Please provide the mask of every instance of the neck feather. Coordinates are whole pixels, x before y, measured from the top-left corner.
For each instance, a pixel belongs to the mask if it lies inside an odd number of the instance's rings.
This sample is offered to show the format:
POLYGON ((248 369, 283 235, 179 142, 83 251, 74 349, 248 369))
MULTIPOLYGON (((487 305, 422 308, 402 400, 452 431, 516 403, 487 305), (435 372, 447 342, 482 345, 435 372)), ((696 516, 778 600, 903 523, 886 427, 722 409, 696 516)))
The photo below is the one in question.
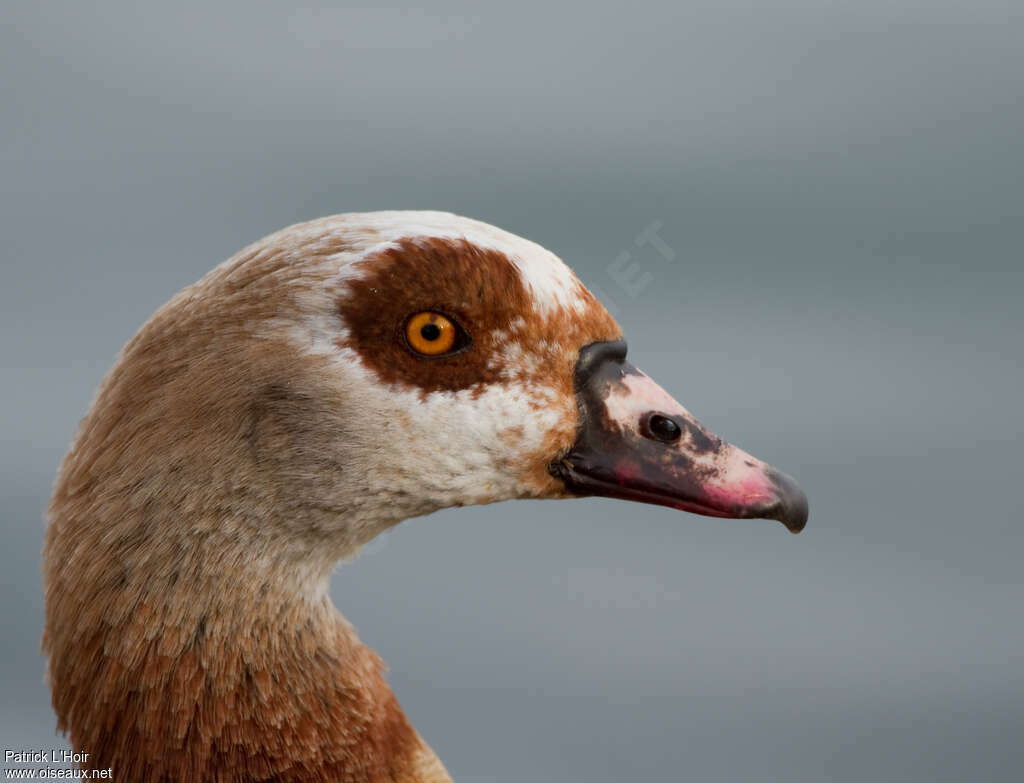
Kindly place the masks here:
POLYGON ((109 538, 105 549, 96 525, 82 524, 72 515, 53 511, 47 535, 47 621, 43 644, 49 655, 48 672, 60 729, 68 731, 73 747, 89 753, 96 766, 111 766, 119 780, 238 780, 449 781, 443 767, 409 724, 386 681, 381 659, 364 645, 327 597, 327 574, 321 563, 312 566, 284 555, 235 552, 221 545, 211 547, 210 537, 146 547, 132 535, 109 538), (132 548, 149 550, 146 558, 133 557, 132 548), (157 567, 160 560, 175 567, 157 567))

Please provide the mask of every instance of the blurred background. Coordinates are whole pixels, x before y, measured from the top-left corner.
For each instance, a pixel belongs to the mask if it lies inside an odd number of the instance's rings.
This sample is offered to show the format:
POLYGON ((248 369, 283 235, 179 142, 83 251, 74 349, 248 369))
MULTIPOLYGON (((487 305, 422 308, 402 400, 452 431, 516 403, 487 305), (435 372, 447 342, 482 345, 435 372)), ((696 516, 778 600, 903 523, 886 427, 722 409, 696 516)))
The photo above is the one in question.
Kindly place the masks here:
POLYGON ((293 222, 344 211, 429 207, 475 216, 536 240, 561 255, 608 304, 628 334, 632 358, 717 433, 796 477, 811 498, 811 522, 799 538, 773 522, 716 520, 610 500, 516 503, 444 512, 399 526, 333 577, 333 600, 392 667, 391 682, 412 721, 459 781, 1015 781, 1024 769, 1024 533, 1021 510, 1024 355, 1024 6, 1015 1, 682 2, 292 8, 270 3, 6 3, 0 28, 0 336, 3 656, 0 668, 0 745, 11 749, 59 747, 40 655, 42 513, 60 457, 116 351, 160 303, 250 241, 293 222))

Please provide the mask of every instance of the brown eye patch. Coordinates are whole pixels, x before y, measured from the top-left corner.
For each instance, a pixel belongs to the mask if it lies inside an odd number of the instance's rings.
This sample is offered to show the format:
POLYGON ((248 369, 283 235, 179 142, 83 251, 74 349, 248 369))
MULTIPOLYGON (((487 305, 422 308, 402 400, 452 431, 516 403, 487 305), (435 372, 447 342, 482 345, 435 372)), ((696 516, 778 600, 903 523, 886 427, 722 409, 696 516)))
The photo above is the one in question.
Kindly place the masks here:
POLYGON ((542 316, 538 313, 515 265, 502 252, 480 247, 462 239, 420 237, 402 239, 356 263, 363 275, 348 281, 348 288, 336 303, 348 335, 337 339, 338 347, 350 347, 358 353, 363 363, 387 384, 429 392, 479 389, 498 382, 538 382, 571 390, 571 370, 579 347, 592 341, 613 339, 620 334, 617 324, 581 285, 578 294, 586 304, 582 313, 570 313, 559 309, 542 316), (438 313, 460 325, 471 339, 465 349, 429 362, 411 348, 407 329, 411 318, 421 313, 438 313), (512 357, 532 355, 529 367, 512 357))

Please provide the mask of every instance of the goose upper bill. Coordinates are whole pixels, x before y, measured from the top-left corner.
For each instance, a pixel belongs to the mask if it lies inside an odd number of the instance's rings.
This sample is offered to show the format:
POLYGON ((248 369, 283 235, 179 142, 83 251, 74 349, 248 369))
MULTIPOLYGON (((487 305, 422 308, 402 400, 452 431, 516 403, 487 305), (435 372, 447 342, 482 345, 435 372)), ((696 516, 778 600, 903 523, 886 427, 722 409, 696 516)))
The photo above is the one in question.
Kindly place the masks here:
POLYGON ((574 372, 580 415, 579 434, 570 452, 551 463, 551 473, 561 478, 570 489, 583 495, 600 495, 667 506, 708 516, 736 518, 767 518, 782 521, 791 532, 798 533, 804 528, 808 515, 807 498, 792 479, 708 432, 693 416, 647 376, 626 361, 626 346, 622 340, 583 346, 574 372))

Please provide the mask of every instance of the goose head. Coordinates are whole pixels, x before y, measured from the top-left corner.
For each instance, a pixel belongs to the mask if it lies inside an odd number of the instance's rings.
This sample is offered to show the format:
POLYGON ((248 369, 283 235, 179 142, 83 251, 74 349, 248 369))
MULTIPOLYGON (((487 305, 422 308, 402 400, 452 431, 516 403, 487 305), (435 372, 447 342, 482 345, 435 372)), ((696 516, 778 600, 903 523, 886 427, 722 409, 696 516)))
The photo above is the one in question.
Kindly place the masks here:
POLYGON ((443 213, 400 211, 341 215, 286 228, 243 250, 162 306, 127 345, 97 395, 58 477, 53 516, 88 505, 92 527, 132 525, 172 512, 189 523, 144 527, 147 542, 179 540, 174 551, 225 547, 276 560, 291 552, 316 578, 385 529, 403 520, 444 508, 520 498, 560 498, 597 495, 658 504, 709 516, 775 518, 797 533, 807 521, 807 501, 792 479, 708 432, 681 404, 626 360, 626 344, 617 323, 556 255, 532 242, 478 221, 443 213), (193 519, 214 518, 197 537, 193 519))
POLYGON ((330 292, 315 315, 293 335, 330 359, 340 395, 351 401, 343 415, 350 466, 346 472, 362 474, 362 497, 386 499, 384 506, 402 518, 446 507, 528 497, 545 498, 599 495, 664 505, 709 516, 772 518, 798 533, 807 521, 807 500, 790 478, 708 432, 682 405, 626 360, 627 347, 618 324, 558 257, 536 244, 479 222, 438 213, 390 213, 360 218, 377 235, 328 281, 330 292))
POLYGON ((807 501, 791 479, 708 432, 680 403, 628 362, 621 328, 561 260, 536 244, 480 222, 440 212, 381 212, 335 216, 287 228, 246 248, 162 306, 131 340, 102 384, 61 467, 50 509, 43 557, 48 611, 44 641, 55 707, 75 746, 146 777, 191 777, 231 751, 238 776, 293 773, 299 780, 366 771, 366 779, 446 779, 439 764, 405 722, 373 656, 331 607, 325 590, 331 568, 391 525, 438 509, 518 498, 562 498, 597 495, 664 505, 716 517, 771 517, 797 533, 807 520, 807 501), (428 772, 402 777, 403 763, 428 772))

